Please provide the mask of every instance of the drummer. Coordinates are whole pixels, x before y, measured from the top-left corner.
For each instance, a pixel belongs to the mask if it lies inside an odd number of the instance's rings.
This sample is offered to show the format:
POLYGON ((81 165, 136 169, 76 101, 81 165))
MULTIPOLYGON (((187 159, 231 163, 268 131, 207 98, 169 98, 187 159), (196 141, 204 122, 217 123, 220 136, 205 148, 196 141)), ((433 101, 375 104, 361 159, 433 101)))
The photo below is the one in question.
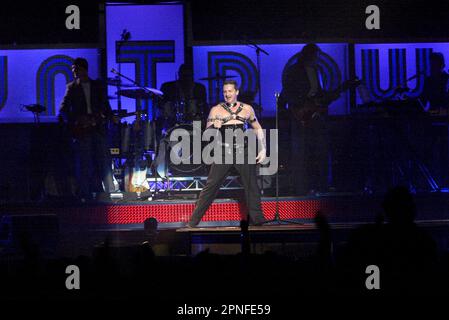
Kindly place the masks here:
POLYGON ((159 105, 160 110, 160 115, 159 119, 163 122, 162 126, 166 127, 170 127, 180 122, 190 122, 194 120, 202 120, 202 115, 207 113, 207 99, 205 86, 194 81, 193 76, 193 68, 189 65, 183 64, 179 67, 178 74, 178 80, 163 83, 160 89, 164 94, 163 99, 159 105))

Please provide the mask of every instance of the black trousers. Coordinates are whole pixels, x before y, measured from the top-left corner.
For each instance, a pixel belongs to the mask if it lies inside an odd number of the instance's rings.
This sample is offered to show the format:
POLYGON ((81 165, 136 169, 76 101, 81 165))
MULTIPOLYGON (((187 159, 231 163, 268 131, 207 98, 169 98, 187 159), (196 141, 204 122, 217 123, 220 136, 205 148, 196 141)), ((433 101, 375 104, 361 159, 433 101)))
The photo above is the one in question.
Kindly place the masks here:
POLYGON ((113 181, 112 162, 108 145, 108 140, 105 132, 94 132, 79 139, 75 140, 74 144, 76 159, 75 171, 79 182, 79 196, 85 198, 89 198, 92 192, 114 192, 115 187, 113 181))
POLYGON ((200 194, 194 210, 189 222, 192 225, 197 225, 200 221, 213 201, 215 199, 221 185, 232 168, 236 168, 240 176, 245 192, 246 203, 248 208, 248 213, 252 223, 256 225, 265 221, 261 207, 261 200, 259 187, 256 178, 256 164, 212 164, 209 173, 206 185, 202 190, 200 194))
POLYGON ((328 125, 324 118, 309 120, 305 125, 298 122, 293 121, 291 125, 291 130, 292 134, 291 141, 291 156, 292 180, 297 194, 307 194, 310 190, 325 191, 328 189, 328 184, 329 148, 328 125))

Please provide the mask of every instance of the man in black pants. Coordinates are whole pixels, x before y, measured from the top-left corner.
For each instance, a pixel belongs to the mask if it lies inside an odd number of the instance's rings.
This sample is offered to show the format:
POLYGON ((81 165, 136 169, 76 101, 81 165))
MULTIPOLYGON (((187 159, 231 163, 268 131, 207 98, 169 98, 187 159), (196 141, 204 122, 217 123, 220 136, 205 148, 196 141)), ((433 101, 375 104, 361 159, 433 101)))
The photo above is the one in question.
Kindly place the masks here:
POLYGON ((294 192, 298 195, 312 195, 328 191, 328 132, 327 111, 307 112, 316 108, 314 98, 319 97, 325 93, 320 80, 321 76, 318 67, 318 61, 321 50, 316 44, 311 43, 304 46, 299 55, 297 62, 287 68, 283 81, 283 87, 279 103, 281 112, 289 117, 291 136, 290 163, 294 192))
MULTIPOLYGON (((419 123, 420 127, 416 139, 418 148, 420 155, 428 164, 430 170, 440 187, 447 187, 449 184, 449 173, 447 165, 448 161, 448 134, 446 126, 441 126, 438 121, 422 121, 419 123)), ((425 78, 423 91, 420 99, 425 111, 430 115, 439 117, 440 120, 446 118, 448 122, 449 98, 449 74, 444 70, 445 66, 445 62, 444 55, 439 52, 433 52, 430 56, 430 75, 425 78)))
POLYGON ((114 117, 104 88, 100 81, 91 79, 88 74, 88 61, 84 58, 76 58, 73 63, 72 70, 75 80, 67 84, 66 90, 59 113, 59 121, 67 124, 71 131, 77 156, 76 167, 79 185, 79 197, 82 202, 90 200, 92 192, 100 192, 104 191, 108 193, 115 191, 115 187, 113 183, 112 168, 112 164, 107 139, 107 122, 111 120, 115 122, 119 122, 118 118, 114 117))
MULTIPOLYGON (((215 198, 222 183, 232 167, 236 168, 241 178, 245 191, 246 200, 252 225, 262 225, 265 221, 261 207, 260 191, 256 179, 256 164, 250 164, 246 158, 243 164, 234 163, 238 153, 243 152, 245 159, 249 149, 244 144, 232 143, 232 146, 224 146, 224 152, 234 152, 234 162, 222 164, 212 163, 209 173, 206 185, 201 192, 193 213, 186 227, 191 228, 197 225, 215 198)), ((236 81, 225 81, 223 85, 223 93, 225 102, 214 106, 210 111, 207 123, 207 128, 213 128, 218 129, 224 140, 224 134, 225 130, 235 130, 242 129, 242 134, 246 123, 249 123, 254 130, 262 147, 256 158, 256 163, 262 163, 266 157, 266 149, 264 141, 264 136, 262 128, 255 115, 253 108, 249 105, 237 101, 237 97, 239 92, 236 81)))

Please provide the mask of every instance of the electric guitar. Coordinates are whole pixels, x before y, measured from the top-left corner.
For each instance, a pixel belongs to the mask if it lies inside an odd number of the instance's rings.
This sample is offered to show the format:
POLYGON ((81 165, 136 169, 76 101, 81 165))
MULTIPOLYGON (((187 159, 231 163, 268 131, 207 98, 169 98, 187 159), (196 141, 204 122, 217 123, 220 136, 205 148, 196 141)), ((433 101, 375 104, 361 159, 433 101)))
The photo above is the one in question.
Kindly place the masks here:
POLYGON ((335 89, 331 91, 325 91, 312 97, 308 97, 303 99, 299 104, 295 104, 291 106, 291 110, 293 115, 295 119, 303 123, 311 120, 323 114, 327 113, 329 105, 334 101, 339 98, 341 93, 351 88, 354 88, 361 84, 362 80, 355 79, 353 80, 348 80, 344 82, 335 89))
MULTIPOLYGON (((106 123, 110 118, 106 116, 102 113, 94 113, 90 114, 79 116, 73 121, 68 125, 72 135, 75 138, 81 138, 91 134, 106 123)), ((132 112, 113 116, 117 119, 121 119, 130 116, 136 115, 140 120, 140 116, 144 113, 141 110, 136 112, 132 112)))
POLYGON ((126 192, 144 192, 150 189, 149 184, 147 180, 147 167, 146 163, 142 160, 143 161, 137 161, 133 167, 126 167, 125 171, 125 175, 124 184, 126 192))

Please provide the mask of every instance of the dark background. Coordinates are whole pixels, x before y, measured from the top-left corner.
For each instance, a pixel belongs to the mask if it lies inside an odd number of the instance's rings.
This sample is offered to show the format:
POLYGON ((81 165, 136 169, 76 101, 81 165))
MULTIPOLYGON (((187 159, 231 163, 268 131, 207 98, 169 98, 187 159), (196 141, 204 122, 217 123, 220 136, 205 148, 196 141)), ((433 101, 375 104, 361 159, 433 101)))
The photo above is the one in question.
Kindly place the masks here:
MULTIPOLYGON (((425 41, 449 38, 449 1, 422 0, 416 1, 394 0, 356 0, 275 0, 229 0, 223 1, 199 0, 183 1, 189 3, 192 29, 192 37, 194 41, 234 41, 244 38, 267 41, 286 40, 308 40, 349 41, 353 40, 370 41, 425 41), (372 3, 380 7, 381 30, 365 30, 365 8, 372 3)), ((0 13, 0 45, 23 44, 98 43, 100 34, 99 19, 100 14, 99 5, 102 1, 65 0, 61 1, 51 0, 44 3, 13 1, 2 2, 0 13), (66 30, 65 25, 65 8, 71 4, 79 5, 81 15, 81 30, 66 30)), ((165 1, 133 1, 138 4, 159 4, 165 1)))

